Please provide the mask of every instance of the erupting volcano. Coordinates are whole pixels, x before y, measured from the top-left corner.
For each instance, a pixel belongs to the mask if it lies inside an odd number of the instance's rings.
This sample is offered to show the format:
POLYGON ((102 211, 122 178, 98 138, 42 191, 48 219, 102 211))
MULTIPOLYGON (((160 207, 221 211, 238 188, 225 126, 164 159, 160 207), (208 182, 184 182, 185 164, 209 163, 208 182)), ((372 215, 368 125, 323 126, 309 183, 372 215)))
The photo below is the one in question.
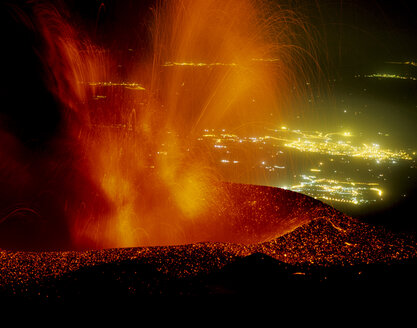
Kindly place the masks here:
MULTIPOLYGON (((12 221, 20 220, 46 222, 41 229, 32 230, 30 234, 56 234, 47 227, 57 225, 70 237, 66 245, 47 244, 48 236, 41 236, 42 247, 99 248, 181 244, 205 241, 257 242, 290 230, 312 218, 306 215, 290 216, 292 205, 286 202, 272 205, 274 198, 240 200, 241 189, 247 187, 223 184, 217 171, 210 167, 208 155, 196 146, 196 135, 206 126, 235 128, 265 119, 267 110, 279 111, 289 99, 290 91, 297 82, 296 75, 303 73, 302 51, 292 43, 297 36, 295 29, 303 28, 300 20, 292 13, 251 1, 199 1, 158 2, 142 9, 142 19, 148 22, 145 29, 132 29, 144 34, 131 36, 138 50, 131 58, 115 49, 125 45, 115 38, 112 45, 107 34, 100 35, 100 16, 107 8, 101 4, 93 31, 83 30, 76 17, 62 5, 54 5, 47 2, 34 2, 26 12, 15 10, 15 14, 36 37, 36 53, 46 88, 58 104, 60 119, 55 132, 41 147, 48 148, 26 167, 19 167, 19 159, 13 157, 13 151, 32 157, 18 139, 7 164, 16 176, 5 182, 12 184, 19 202, 31 203, 23 208, 16 203, 10 213, 4 212, 2 230, 9 234, 7 226, 19 230, 12 221), (39 182, 34 175, 47 175, 39 182)), ((2 245, 8 246, 7 237, 3 235, 2 245)), ((127 29, 117 33, 133 33, 127 29)), ((27 248, 38 248, 35 243, 27 248)))
POLYGON ((311 272, 302 265, 374 263, 386 259, 383 254, 367 244, 379 245, 389 242, 388 260, 403 260, 415 257, 415 241, 401 239, 359 223, 328 205, 310 197, 283 189, 232 182, 212 165, 210 152, 197 141, 199 136, 206 128, 247 131, 274 118, 278 125, 280 116, 294 100, 307 95, 310 90, 305 80, 320 76, 315 40, 305 21, 293 11, 267 1, 249 0, 157 0, 134 5, 128 0, 119 7, 104 3, 91 5, 67 2, 32 1, 5 5, 5 25, 16 28, 16 34, 6 40, 10 45, 7 62, 15 63, 23 57, 22 64, 5 67, 5 76, 11 77, 2 89, 7 105, 0 115, 0 183, 0 239, 1 285, 15 296, 21 283, 34 285, 33 294, 53 294, 45 282, 49 279, 68 279, 80 269, 117 261, 138 261, 154 267, 159 274, 176 271, 171 264, 178 260, 180 265, 174 276, 182 278, 221 268, 237 259, 259 253, 290 264, 291 275, 309 276, 311 272), (86 19, 76 9, 83 6, 84 13, 92 12, 93 19, 86 19), (26 263, 24 270, 14 270, 20 263, 26 263))

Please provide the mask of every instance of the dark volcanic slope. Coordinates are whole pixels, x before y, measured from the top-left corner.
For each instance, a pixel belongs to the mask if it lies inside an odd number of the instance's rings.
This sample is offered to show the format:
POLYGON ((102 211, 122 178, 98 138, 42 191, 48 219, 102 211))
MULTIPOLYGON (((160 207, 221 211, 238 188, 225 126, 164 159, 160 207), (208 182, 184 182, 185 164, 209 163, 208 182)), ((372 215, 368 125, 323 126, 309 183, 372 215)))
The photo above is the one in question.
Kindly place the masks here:
POLYGON ((225 184, 230 196, 221 212, 226 216, 216 215, 210 224, 224 233, 227 242, 209 242, 172 246, 122 248, 82 251, 39 251, 35 252, 2 250, 0 254, 0 296, 6 300, 51 302, 125 300, 140 300, 143 296, 160 295, 260 294, 299 290, 308 291, 310 287, 337 287, 336 291, 357 286, 362 291, 364 285, 385 286, 397 286, 401 282, 402 290, 415 291, 415 276, 417 272, 417 241, 411 236, 395 234, 382 228, 357 221, 316 200, 303 195, 273 188, 232 184, 225 184))
POLYGON ((56 301, 86 300, 95 299, 100 300, 113 299, 130 300, 149 295, 194 295, 256 293, 283 291, 283 287, 292 289, 307 284, 321 287, 332 282, 339 287, 351 286, 353 282, 383 284, 385 289, 389 283, 401 281, 410 290, 414 290, 414 276, 417 272, 415 263, 417 252, 417 244, 413 238, 400 235, 395 235, 382 229, 342 216, 316 219, 272 241, 248 246, 238 244, 204 243, 176 246, 117 249, 77 252, 0 252, 0 282, 3 297, 19 300, 56 301))
POLYGON ((416 240, 411 236, 392 233, 382 227, 370 225, 351 218, 332 216, 334 217, 317 219, 298 228, 293 231, 270 242, 261 244, 257 247, 260 251, 282 261, 290 263, 309 263, 317 265, 350 265, 362 263, 389 263, 395 261, 401 261, 413 258, 417 255, 416 240))

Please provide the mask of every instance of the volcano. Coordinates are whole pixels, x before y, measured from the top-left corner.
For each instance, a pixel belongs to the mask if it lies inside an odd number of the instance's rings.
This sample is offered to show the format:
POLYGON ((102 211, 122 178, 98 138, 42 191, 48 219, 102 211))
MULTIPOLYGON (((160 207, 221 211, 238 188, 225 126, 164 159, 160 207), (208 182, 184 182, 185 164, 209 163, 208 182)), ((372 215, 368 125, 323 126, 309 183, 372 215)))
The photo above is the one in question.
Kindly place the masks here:
POLYGON ((61 303, 139 301, 154 295, 253 295, 339 288, 361 290, 365 286, 400 286, 402 290, 414 291, 416 244, 413 236, 392 233, 383 228, 358 221, 313 198, 283 189, 231 182, 210 164, 210 155, 196 140, 205 128, 238 129, 274 119, 273 124, 280 124, 278 117, 299 95, 308 98, 311 83, 319 70, 314 37, 304 22, 294 11, 276 6, 273 1, 223 0, 142 1, 136 9, 133 1, 102 2, 90 1, 23 1, 1 4, 1 28, 5 46, 1 85, 0 136, 0 299, 10 302, 61 303))
POLYGON ((235 242, 208 241, 180 245, 123 248, 77 251, 40 251, 36 252, 4 250, 0 252, 1 299, 17 302, 56 303, 64 304, 87 301, 124 302, 138 302, 151 296, 272 295, 278 292, 282 295, 291 295, 296 292, 306 295, 312 292, 331 292, 336 290, 342 295, 349 293, 373 293, 383 287, 384 292, 391 291, 410 293, 415 292, 417 242, 413 236, 392 232, 380 226, 370 225, 347 216, 322 203, 307 196, 281 189, 247 185, 227 185, 236 191, 235 200, 242 204, 235 220, 222 225, 222 229, 236 232, 235 242), (288 204, 284 212, 277 209, 283 204, 288 204), (245 205, 245 201, 251 204, 256 201, 256 207, 245 205))

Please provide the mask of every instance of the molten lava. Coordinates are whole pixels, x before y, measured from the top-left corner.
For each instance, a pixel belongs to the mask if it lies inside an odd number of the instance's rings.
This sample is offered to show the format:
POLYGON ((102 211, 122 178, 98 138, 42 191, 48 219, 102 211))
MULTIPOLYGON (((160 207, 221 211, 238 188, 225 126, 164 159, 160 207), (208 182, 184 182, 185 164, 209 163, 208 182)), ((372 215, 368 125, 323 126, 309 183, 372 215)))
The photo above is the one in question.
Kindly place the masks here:
POLYGON ((270 239, 322 214, 296 211, 315 205, 293 202, 281 197, 285 192, 225 183, 209 165, 205 149, 196 149, 195 134, 208 126, 236 127, 265 119, 267 112, 281 110, 296 82, 295 75, 303 70, 299 48, 291 46, 298 35, 293 28, 304 29, 294 14, 281 10, 267 10, 261 2, 246 0, 180 0, 175 1, 158 1, 151 11, 153 24, 149 24, 151 45, 142 47, 141 60, 117 64, 120 59, 71 21, 69 12, 46 3, 33 4, 32 27, 40 34, 41 44, 37 50, 42 60, 48 89, 60 103, 63 117, 60 127, 60 137, 53 141, 53 153, 43 161, 54 161, 54 182, 49 188, 51 199, 61 211, 55 213, 43 204, 36 213, 40 217, 63 215, 70 235, 70 246, 77 248, 99 248, 181 244, 204 241, 254 243, 270 239), (124 77, 118 74, 116 67, 126 66, 124 77))

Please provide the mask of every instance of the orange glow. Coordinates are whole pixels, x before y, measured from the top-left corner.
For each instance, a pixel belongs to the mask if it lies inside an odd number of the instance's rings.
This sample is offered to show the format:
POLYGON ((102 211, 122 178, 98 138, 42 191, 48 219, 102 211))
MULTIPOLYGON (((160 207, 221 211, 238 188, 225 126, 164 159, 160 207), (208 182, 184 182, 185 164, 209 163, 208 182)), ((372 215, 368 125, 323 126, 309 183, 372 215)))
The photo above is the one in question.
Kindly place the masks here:
POLYGON ((268 119, 270 111, 278 113, 283 110, 290 100, 289 94, 294 94, 294 88, 306 73, 306 50, 294 45, 296 39, 302 39, 311 55, 312 38, 307 35, 305 23, 291 11, 267 6, 263 1, 211 0, 181 0, 177 1, 160 1, 154 12, 152 72, 150 87, 151 92, 158 90, 161 98, 167 108, 168 124, 176 127, 184 134, 191 134, 207 127, 222 125, 234 127, 256 121, 268 119))
POLYGON ((45 41, 45 64, 50 70, 50 90, 63 102, 70 138, 76 142, 75 152, 83 154, 77 169, 90 179, 95 186, 94 191, 85 186, 78 203, 68 210, 68 224, 75 247, 100 248, 179 244, 209 240, 216 241, 259 242, 290 230, 309 219, 305 215, 286 221, 282 205, 268 206, 269 201, 274 202, 272 193, 245 193, 251 200, 243 201, 240 197, 243 190, 220 183, 216 173, 205 166, 204 150, 195 150, 195 133, 207 126, 240 126, 252 121, 262 120, 269 111, 279 111, 288 99, 289 91, 296 82, 295 75, 303 70, 298 48, 291 46, 292 39, 298 36, 291 27, 304 28, 292 13, 284 11, 271 11, 261 4, 250 1, 179 0, 158 2, 153 11, 152 39, 153 47, 149 62, 138 63, 125 81, 118 81, 111 69, 114 65, 110 55, 69 24, 57 9, 46 5, 36 7, 37 19, 45 41))

